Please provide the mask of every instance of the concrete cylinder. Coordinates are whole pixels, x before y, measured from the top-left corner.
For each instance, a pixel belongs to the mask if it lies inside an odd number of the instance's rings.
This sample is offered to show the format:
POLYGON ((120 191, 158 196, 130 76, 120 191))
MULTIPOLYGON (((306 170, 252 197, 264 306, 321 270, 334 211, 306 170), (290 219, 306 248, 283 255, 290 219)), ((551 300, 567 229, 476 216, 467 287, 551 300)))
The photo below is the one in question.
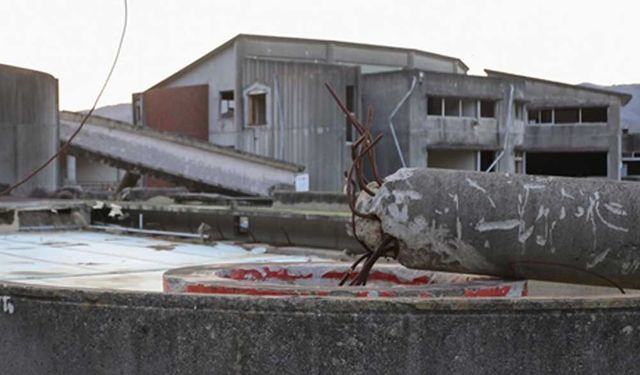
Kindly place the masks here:
MULTIPOLYGON (((59 146, 58 97, 58 80, 51 75, 44 73, 0 64, 0 184, 12 184, 25 177, 56 152, 59 146)), ((55 190, 58 185, 58 164, 54 162, 26 183, 13 192, 20 194, 28 194, 38 187, 50 191, 55 190)))
POLYGON ((387 178, 373 199, 366 201, 361 199, 361 211, 372 212, 381 219, 381 231, 398 239, 400 244, 398 261, 409 268, 438 270, 556 281, 640 288, 640 184, 599 179, 582 179, 427 169, 402 169, 387 178))

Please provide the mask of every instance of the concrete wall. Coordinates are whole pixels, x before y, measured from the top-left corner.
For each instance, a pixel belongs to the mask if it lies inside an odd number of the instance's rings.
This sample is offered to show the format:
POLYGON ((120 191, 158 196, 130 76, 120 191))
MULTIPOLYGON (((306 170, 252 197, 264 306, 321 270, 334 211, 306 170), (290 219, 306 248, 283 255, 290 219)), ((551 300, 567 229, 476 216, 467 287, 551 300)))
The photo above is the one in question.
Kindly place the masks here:
MULTIPOLYGON (((12 184, 25 177, 51 156, 58 151, 58 80, 48 74, 0 64, 0 183, 12 184)), ((21 194, 26 194, 38 187, 48 190, 55 190, 59 183, 58 163, 54 162, 14 192, 21 194)))
POLYGON ((583 88, 532 79, 499 76, 479 77, 463 75, 413 71, 412 70, 365 75, 363 79, 363 107, 371 105, 376 111, 374 122, 375 132, 382 132, 387 139, 379 144, 378 150, 380 155, 389 155, 381 164, 382 174, 392 173, 401 166, 388 129, 388 116, 409 88, 411 80, 415 77, 419 82, 408 100, 398 113, 394 122, 403 154, 408 166, 424 168, 429 150, 503 150, 505 143, 505 134, 508 134, 506 151, 497 166, 498 171, 513 173, 515 169, 515 154, 522 151, 551 152, 608 151, 608 178, 619 179, 620 153, 620 98, 615 95, 592 91, 583 88), (542 106, 564 107, 608 106, 608 123, 552 124, 527 124, 526 108, 538 108, 542 106), (496 102, 494 118, 465 117, 464 113, 458 117, 428 114, 427 101, 429 97, 445 97, 466 100, 490 100, 496 102))
POLYGON ((370 299, 335 298, 331 299, 226 297, 78 290, 53 289, 0 284, 0 355, 3 373, 12 374, 199 374, 416 374, 630 374, 637 373, 637 354, 640 350, 640 300, 636 297, 573 299, 436 299, 428 301, 389 301, 370 299))
POLYGON ((227 146, 235 144, 235 134, 237 130, 233 123, 224 120, 220 113, 220 91, 234 90, 236 83, 236 52, 235 47, 231 46, 196 66, 187 73, 182 75, 168 84, 168 87, 176 87, 208 84, 209 90, 208 98, 209 134, 209 141, 216 144, 227 146))
POLYGON ((264 37, 253 35, 241 35, 238 42, 243 44, 243 56, 253 58, 265 58, 292 61, 356 65, 375 67, 388 70, 407 68, 411 69, 415 68, 430 71, 465 74, 467 69, 459 60, 426 52, 408 49, 332 41, 285 38, 264 37))
POLYGON ((237 135, 236 147, 244 151, 305 165, 310 177, 310 189, 315 190, 339 191, 343 187, 343 172, 350 158, 346 143, 345 118, 323 84, 330 83, 342 98, 346 95, 346 85, 357 87, 358 70, 354 67, 345 67, 321 64, 297 63, 264 60, 246 59, 243 64, 241 92, 243 96, 236 96, 236 120, 239 131, 237 135), (246 93, 253 87, 258 87, 267 93, 267 125, 250 126, 245 115, 247 98, 246 93))

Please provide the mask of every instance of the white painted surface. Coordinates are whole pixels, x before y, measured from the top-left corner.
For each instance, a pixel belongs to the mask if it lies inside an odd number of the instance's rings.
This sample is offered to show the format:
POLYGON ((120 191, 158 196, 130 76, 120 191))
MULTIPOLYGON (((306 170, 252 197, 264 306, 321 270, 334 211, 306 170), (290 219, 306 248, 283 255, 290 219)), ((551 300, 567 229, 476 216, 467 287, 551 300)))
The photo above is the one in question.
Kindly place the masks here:
POLYGON ((162 291, 162 273, 169 269, 203 264, 240 263, 267 261, 277 262, 290 261, 310 261, 310 257, 275 255, 265 254, 259 250, 247 251, 241 247, 222 243, 208 245, 164 240, 147 237, 141 237, 89 232, 48 232, 46 233, 19 233, 0 235, 0 280, 57 286, 155 291, 162 291))

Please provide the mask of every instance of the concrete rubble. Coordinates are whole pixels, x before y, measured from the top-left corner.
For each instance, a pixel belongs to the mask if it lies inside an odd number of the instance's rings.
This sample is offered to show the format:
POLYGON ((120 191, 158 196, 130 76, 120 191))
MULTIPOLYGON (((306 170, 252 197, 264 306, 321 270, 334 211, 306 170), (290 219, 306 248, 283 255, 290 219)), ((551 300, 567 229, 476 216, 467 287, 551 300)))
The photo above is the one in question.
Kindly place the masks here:
POLYGON ((640 231, 636 230, 640 209, 640 185, 628 182, 617 182, 595 179, 581 179, 407 168, 387 177, 373 198, 361 191, 356 207, 360 212, 373 214, 380 220, 356 217, 356 232, 371 248, 375 248, 384 234, 394 237, 399 243, 397 258, 400 263, 411 268, 494 275, 510 278, 522 278, 634 288, 640 288, 640 231))

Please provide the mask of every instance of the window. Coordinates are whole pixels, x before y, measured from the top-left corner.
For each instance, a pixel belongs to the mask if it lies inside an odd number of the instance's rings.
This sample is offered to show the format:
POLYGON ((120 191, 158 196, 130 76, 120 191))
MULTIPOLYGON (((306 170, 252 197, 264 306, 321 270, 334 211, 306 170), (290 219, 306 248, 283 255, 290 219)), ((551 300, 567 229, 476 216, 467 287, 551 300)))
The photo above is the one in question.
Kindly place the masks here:
POLYGON ((523 114, 524 104, 523 104, 520 102, 514 102, 513 105, 513 118, 517 120, 524 120, 523 118, 523 114))
POLYGON ((478 110, 477 103, 478 101, 474 99, 462 99, 461 103, 462 107, 462 116, 465 117, 473 118, 477 118, 477 108, 478 110))
POLYGON ((220 108, 219 113, 221 118, 226 118, 233 117, 235 109, 234 93, 233 89, 228 91, 222 91, 218 94, 220 94, 220 108))
POLYGON ((582 117, 581 119, 583 123, 606 123, 608 120, 607 111, 607 107, 586 107, 581 109, 582 111, 582 117))
POLYGON ((438 116, 442 116, 442 102, 443 98, 439 97, 428 97, 427 100, 427 114, 430 115, 438 116))
POLYGON ((248 125, 266 125, 266 111, 267 107, 266 102, 267 93, 252 93, 248 95, 248 125))
POLYGON ((480 103, 480 117, 485 118, 495 118, 495 110, 496 102, 493 100, 481 100, 480 103))
POLYGON ((445 105, 445 116, 454 117, 459 117, 460 115, 460 101, 459 99, 451 98, 446 98, 444 99, 445 105))
POLYGON ((538 122, 538 123, 547 124, 553 123, 553 110, 551 109, 544 109, 539 111, 538 122))
POLYGON ((555 123, 559 124, 566 123, 580 123, 579 112, 579 108, 555 108, 555 123))

